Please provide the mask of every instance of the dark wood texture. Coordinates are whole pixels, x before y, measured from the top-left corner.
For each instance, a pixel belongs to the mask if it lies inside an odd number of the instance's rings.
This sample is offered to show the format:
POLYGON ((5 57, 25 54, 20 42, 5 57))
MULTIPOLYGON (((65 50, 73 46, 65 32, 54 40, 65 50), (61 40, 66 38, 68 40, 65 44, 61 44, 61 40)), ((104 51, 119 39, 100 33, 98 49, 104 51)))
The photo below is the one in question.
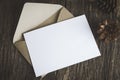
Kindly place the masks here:
POLYGON ((35 78, 34 72, 32 68, 33 67, 29 65, 23 57, 18 51, 13 44, 12 41, 13 36, 22 10, 23 6, 25 2, 30 2, 49 3, 55 3, 60 4, 66 7, 70 12, 74 14, 74 16, 77 16, 85 13, 87 17, 91 27, 102 55, 100 56, 102 57, 95 58, 66 68, 50 73, 43 78, 43 80, 120 80, 120 40, 111 42, 112 43, 106 44, 101 41, 97 39, 96 32, 98 26, 97 26, 99 22, 107 18, 113 19, 116 20, 116 16, 120 16, 120 0, 118 0, 117 5, 118 3, 117 8, 115 13, 107 14, 103 12, 97 8, 96 3, 89 1, 94 1, 92 0, 0 0, 0 80, 39 80, 39 78, 35 78))

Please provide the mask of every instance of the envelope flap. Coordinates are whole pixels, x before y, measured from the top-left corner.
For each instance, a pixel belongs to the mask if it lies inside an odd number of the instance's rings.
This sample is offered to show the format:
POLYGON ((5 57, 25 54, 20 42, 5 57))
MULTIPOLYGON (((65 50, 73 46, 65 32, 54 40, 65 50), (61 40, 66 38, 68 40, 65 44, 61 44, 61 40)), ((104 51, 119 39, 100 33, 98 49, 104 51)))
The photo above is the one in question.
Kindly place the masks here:
POLYGON ((22 39, 22 33, 23 33, 29 30, 34 28, 42 23, 47 19, 60 10, 62 7, 61 5, 51 4, 36 3, 26 3, 23 8, 23 10, 20 17, 16 30, 13 40, 13 44, 14 43, 17 41, 22 39))
POLYGON ((25 41, 19 41, 15 43, 15 45, 20 52, 27 61, 31 64, 30 56, 29 56, 27 47, 25 41))

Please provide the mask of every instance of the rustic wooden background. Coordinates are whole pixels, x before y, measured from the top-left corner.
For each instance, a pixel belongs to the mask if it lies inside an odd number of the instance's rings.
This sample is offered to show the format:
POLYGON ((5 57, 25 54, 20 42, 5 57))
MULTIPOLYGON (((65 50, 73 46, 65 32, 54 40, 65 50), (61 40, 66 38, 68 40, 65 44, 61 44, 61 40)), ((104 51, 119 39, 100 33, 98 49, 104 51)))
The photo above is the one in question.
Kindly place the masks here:
POLYGON ((24 56, 20 55, 18 51, 13 44, 12 41, 13 36, 22 10, 23 6, 25 2, 30 2, 49 3, 55 3, 60 4, 64 6, 72 13, 76 16, 83 14, 87 14, 86 15, 91 26, 91 28, 93 32, 97 42, 102 55, 101 57, 96 58, 80 63, 70 67, 53 72, 47 75, 42 79, 45 80, 120 80, 120 40, 112 42, 108 44, 106 44, 99 40, 97 38, 96 32, 98 23, 103 20, 107 18, 115 19, 116 21, 116 16, 120 14, 120 9, 119 4, 120 6, 120 0, 118 0, 117 4, 117 13, 115 13, 107 14, 103 12, 96 7, 96 3, 90 1, 93 1, 91 0, 0 0, 0 80, 39 80, 39 78, 35 78, 34 72, 32 66, 29 65, 23 57, 24 56))

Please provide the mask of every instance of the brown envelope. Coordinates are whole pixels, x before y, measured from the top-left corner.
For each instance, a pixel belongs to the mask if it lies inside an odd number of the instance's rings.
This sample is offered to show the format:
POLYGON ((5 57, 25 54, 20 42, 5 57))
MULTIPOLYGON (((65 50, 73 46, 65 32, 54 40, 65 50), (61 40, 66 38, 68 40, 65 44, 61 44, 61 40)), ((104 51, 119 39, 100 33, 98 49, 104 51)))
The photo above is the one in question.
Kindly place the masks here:
POLYGON ((55 23, 61 21, 68 19, 73 17, 73 16, 67 9, 60 5, 55 4, 51 4, 37 3, 26 3, 23 8, 23 10, 20 17, 16 30, 14 35, 13 42, 13 43, 20 52, 29 63, 31 64, 31 62, 27 48, 25 43, 24 38, 22 35, 24 33, 35 29, 40 28, 47 25, 55 23))

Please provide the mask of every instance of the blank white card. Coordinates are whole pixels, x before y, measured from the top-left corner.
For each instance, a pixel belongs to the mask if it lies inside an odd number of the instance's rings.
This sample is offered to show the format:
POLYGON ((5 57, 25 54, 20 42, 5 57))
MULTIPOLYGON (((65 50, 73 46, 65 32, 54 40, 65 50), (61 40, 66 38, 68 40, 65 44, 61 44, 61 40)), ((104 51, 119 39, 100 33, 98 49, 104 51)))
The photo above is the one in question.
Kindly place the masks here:
POLYGON ((37 77, 51 72, 68 66, 84 61, 95 57, 100 56, 100 52, 98 48, 96 43, 89 25, 87 20, 85 16, 86 15, 82 15, 71 19, 60 22, 41 28, 25 33, 24 32, 24 37, 27 45, 30 56, 33 66, 36 76, 37 77))

